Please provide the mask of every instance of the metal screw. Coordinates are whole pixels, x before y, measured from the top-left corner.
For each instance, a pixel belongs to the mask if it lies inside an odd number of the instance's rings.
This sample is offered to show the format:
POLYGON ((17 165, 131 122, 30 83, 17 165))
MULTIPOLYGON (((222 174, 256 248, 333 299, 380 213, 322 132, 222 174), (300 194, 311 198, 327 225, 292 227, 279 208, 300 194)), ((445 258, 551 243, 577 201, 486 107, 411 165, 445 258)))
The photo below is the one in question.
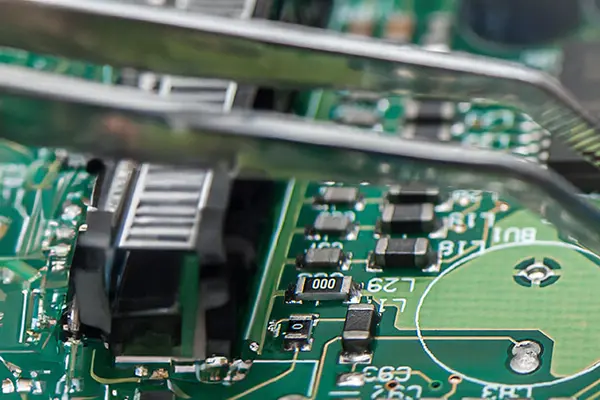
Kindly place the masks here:
POLYGON ((529 374, 537 370, 540 365, 540 361, 539 356, 542 352, 542 348, 540 344, 536 342, 527 340, 516 343, 512 349, 513 358, 510 361, 509 365, 514 372, 520 374, 529 374))

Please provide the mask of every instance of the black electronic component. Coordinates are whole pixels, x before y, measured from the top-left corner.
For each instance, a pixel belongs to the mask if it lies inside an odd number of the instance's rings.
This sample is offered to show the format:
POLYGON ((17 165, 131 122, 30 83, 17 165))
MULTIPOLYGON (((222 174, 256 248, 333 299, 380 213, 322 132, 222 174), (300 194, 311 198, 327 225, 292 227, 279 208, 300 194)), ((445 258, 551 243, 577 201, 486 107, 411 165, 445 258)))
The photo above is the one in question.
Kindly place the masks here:
POLYGON ((379 268, 417 268, 422 269, 436 263, 437 255, 433 250, 428 239, 424 238, 391 238, 385 237, 378 240, 371 260, 372 266, 379 268))
POLYGON ((139 400, 175 400, 176 398, 175 394, 169 391, 161 391, 155 390, 153 391, 140 391, 139 396, 139 400))
POLYGON ((353 284, 352 277, 348 276, 322 277, 303 277, 299 278, 293 292, 293 299, 299 301, 313 301, 332 300, 349 301, 355 294, 357 287, 353 284))
POLYGON ((312 226, 307 229, 307 234, 335 235, 340 236, 344 236, 350 233, 354 227, 352 220, 348 215, 341 213, 320 213, 315 220, 312 226))
MULTIPOLYGON (((195 251, 134 249, 115 253, 111 277, 111 301, 112 316, 111 347, 115 355, 141 355, 139 343, 154 343, 152 338, 160 338, 149 355, 145 350, 144 355, 175 356, 181 339, 182 321, 181 307, 178 301, 187 289, 200 292, 195 319, 188 320, 200 334, 200 339, 194 341, 190 356, 199 359, 204 359, 206 354, 219 354, 232 357, 232 343, 237 343, 240 330, 237 308, 249 300, 248 281, 256 271, 256 249, 259 244, 261 228, 270 224, 279 184, 262 180, 256 181, 238 180, 234 182, 222 235, 236 240, 225 240, 226 259, 222 261, 218 259, 202 260, 201 274, 198 288, 183 285, 181 278, 185 269, 196 262, 195 251)), ((206 217, 219 217, 211 212, 206 217)), ((105 275, 101 274, 101 282, 105 281, 105 275)), ((98 296, 90 290, 90 295, 98 296)))
POLYGON ((96 248, 79 244, 82 239, 88 232, 84 232, 79 235, 78 242, 72 262, 71 273, 71 278, 74 291, 77 297, 77 307, 81 324, 99 330, 105 334, 111 333, 112 328, 111 317, 111 309, 107 295, 106 284, 105 280, 106 276, 106 251, 102 248, 96 248))
POLYGON ((386 196, 388 201, 393 204, 408 203, 429 203, 436 204, 440 202, 440 192, 439 188, 416 183, 412 183, 408 185, 396 186, 390 187, 386 196))
POLYGON ((295 351, 293 350, 308 351, 311 349, 312 341, 312 331, 314 320, 314 315, 291 315, 285 333, 283 334, 284 348, 287 351, 295 351))
POLYGON ((337 269, 341 267, 345 260, 345 256, 343 252, 340 248, 330 247, 332 248, 311 248, 305 253, 297 257, 297 266, 302 269, 337 269))
POLYGON ((403 130, 401 136, 406 139, 411 139, 424 141, 447 142, 451 140, 450 126, 448 124, 432 123, 408 123, 403 130))
POLYGON ((377 322, 378 316, 375 309, 375 305, 362 303, 360 304, 353 304, 349 305, 342 334, 342 347, 345 352, 350 353, 364 353, 370 351, 377 322))
POLYGON ((320 204, 343 205, 354 205, 359 199, 360 195, 358 189, 353 187, 337 187, 333 186, 324 188, 323 192, 315 197, 315 203, 320 204))
POLYGON ((454 119, 456 112, 454 104, 450 102, 438 101, 432 100, 430 101, 409 101, 405 106, 405 117, 407 121, 412 121, 427 124, 449 122, 454 119))
POLYGON ((416 234, 429 233, 435 230, 437 226, 437 222, 434 210, 434 205, 430 203, 425 203, 421 204, 386 204, 379 221, 379 230, 385 233, 393 233, 416 234))
MULTIPOLYGON (((539 46, 565 37, 576 30, 582 23, 582 8, 580 2, 571 0, 554 0, 549 8, 547 0, 462 0, 458 15, 458 25, 470 30, 469 36, 477 35, 481 39, 492 42, 497 45, 513 46, 539 46)), ((485 46, 484 42, 479 46, 485 46)))
MULTIPOLYGON (((255 17, 260 17, 265 18, 269 15, 278 10, 275 19, 288 23, 320 28, 326 28, 329 23, 334 1, 332 0, 304 0, 301 2, 276 2, 273 0, 262 0, 257 2, 256 9, 262 11, 260 14, 255 13, 255 17), (276 7, 273 3, 278 4, 276 7)), ((220 5, 220 2, 215 3, 220 5)))

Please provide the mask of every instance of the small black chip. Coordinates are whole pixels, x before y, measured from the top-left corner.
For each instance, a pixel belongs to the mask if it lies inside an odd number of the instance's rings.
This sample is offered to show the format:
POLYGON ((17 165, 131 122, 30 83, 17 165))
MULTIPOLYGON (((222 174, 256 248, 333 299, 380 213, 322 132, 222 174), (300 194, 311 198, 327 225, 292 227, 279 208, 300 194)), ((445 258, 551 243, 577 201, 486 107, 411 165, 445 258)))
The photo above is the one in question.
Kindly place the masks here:
POLYGON ((395 204, 406 203, 431 203, 436 204, 440 202, 440 190, 436 187, 431 187, 416 183, 412 183, 408 185, 396 186, 391 186, 387 194, 387 200, 391 203, 395 204))
POLYGON ((428 239, 424 238, 386 238, 378 239, 371 261, 373 266, 381 268, 414 268, 423 269, 437 262, 437 255, 433 250, 428 239))
POLYGON ((350 233, 354 227, 352 220, 348 215, 340 213, 320 213, 317 217, 312 227, 308 228, 307 233, 310 234, 333 235, 340 236, 344 236, 350 233))
POLYGON ((386 204, 379 221, 379 228, 382 232, 387 233, 418 234, 433 232, 437 227, 437 222, 433 204, 429 203, 421 204, 386 204))
POLYGON ((403 129, 401 136, 406 139, 434 142, 446 142, 450 141, 452 137, 451 135, 450 126, 446 124, 430 123, 432 124, 418 123, 411 123, 406 125, 403 129))
POLYGON ((371 351, 371 344, 373 340, 374 332, 378 321, 378 316, 373 304, 359 303, 361 304, 353 304, 349 305, 342 334, 342 347, 345 352, 350 353, 363 353, 371 351))
POLYGON ((488 43, 490 47, 504 51, 511 49, 538 48, 543 48, 549 43, 557 42, 564 38, 574 36, 587 18, 586 13, 596 13, 593 9, 595 1, 581 3, 577 1, 567 0, 555 0, 550 3, 546 0, 505 0, 501 1, 493 0, 464 0, 459 3, 453 15, 464 37, 470 37, 481 43, 488 43))
POLYGON ((355 205, 358 201, 360 197, 358 189, 353 187, 325 187, 321 194, 315 196, 315 203, 319 204, 338 205, 355 205))
POLYGON ((356 288, 352 281, 352 277, 348 276, 337 276, 333 277, 300 277, 297 282, 294 292, 294 300, 318 301, 327 300, 349 301, 351 297, 355 294, 356 288))
POLYGON ((450 102, 438 101, 432 100, 430 101, 410 101, 405 106, 405 117, 407 121, 412 121, 427 124, 446 122, 454 119, 456 112, 454 104, 450 102))
POLYGON ((330 247, 332 248, 311 248, 305 253, 297 257, 297 266, 301 269, 337 269, 341 268, 345 260, 345 256, 343 252, 340 248, 330 247))
POLYGON ((283 334, 284 342, 284 350, 289 351, 299 350, 302 351, 310 351, 312 343, 312 332, 314 321, 314 315, 291 315, 285 333, 283 334))

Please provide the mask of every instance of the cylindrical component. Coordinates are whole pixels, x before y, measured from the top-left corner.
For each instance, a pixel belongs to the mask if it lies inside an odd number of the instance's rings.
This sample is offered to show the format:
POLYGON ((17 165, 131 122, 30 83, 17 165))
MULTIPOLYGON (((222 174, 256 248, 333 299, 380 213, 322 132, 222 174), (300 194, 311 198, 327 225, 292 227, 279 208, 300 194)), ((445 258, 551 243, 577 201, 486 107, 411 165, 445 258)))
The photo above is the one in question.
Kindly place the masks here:
POLYGON ((500 44, 516 46, 532 46, 553 41, 565 36, 578 28, 582 21, 580 6, 579 2, 574 0, 555 0, 550 3, 546 0, 462 0, 459 16, 459 24, 469 29, 482 39, 500 44))

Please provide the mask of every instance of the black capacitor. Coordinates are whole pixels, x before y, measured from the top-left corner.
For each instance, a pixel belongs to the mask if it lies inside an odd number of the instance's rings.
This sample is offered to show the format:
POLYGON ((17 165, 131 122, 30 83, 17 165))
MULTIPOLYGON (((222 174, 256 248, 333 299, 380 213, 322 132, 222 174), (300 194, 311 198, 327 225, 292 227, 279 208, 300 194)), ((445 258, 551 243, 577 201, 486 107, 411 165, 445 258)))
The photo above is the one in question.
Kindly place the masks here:
POLYGON ((339 269, 342 265, 345 259, 345 256, 341 248, 331 247, 329 248, 311 248, 305 253, 300 255, 297 259, 297 267, 301 269, 339 269))
POLYGON ((406 120, 423 124, 433 124, 437 123, 450 122, 454 119, 456 112, 455 105, 450 102, 430 100, 428 101, 411 101, 405 105, 405 116, 406 120))
POLYGON ((351 304, 348 308, 342 334, 342 347, 345 352, 350 353, 362 353, 371 351, 371 347, 378 318, 374 304, 358 303, 360 304, 351 304))
POLYGON ((412 203, 429 203, 436 204, 440 202, 440 192, 439 188, 416 183, 413 183, 405 185, 398 185, 390 187, 387 193, 386 197, 389 202, 393 204, 412 203))
POLYGON ((432 248, 427 238, 391 238, 385 237, 378 240, 373 254, 372 261, 373 265, 380 268, 413 268, 423 269, 437 262, 437 255, 432 248))
MULTIPOLYGON (((583 20, 582 11, 582 2, 574 0, 554 0, 550 2, 543 0, 462 0, 458 12, 458 31, 469 31, 470 36, 476 35, 480 39, 500 45, 509 46, 539 46, 566 37, 578 29, 582 24, 583 20)), ((592 4, 591 0, 583 3, 592 4)))
POLYGON ((379 223, 379 227, 382 232, 387 233, 414 234, 425 234, 434 231, 437 227, 437 222, 433 203, 423 203, 421 204, 387 204, 384 208, 379 223))
POLYGON ((283 335, 284 341, 284 350, 289 351, 297 350, 304 351, 310 350, 312 342, 312 332, 314 321, 314 315, 291 315, 289 319, 286 331, 283 335))
POLYGON ((354 187, 342 187, 330 186, 323 189, 322 193, 314 197, 314 199, 316 204, 341 205, 354 205, 360 199, 360 194, 358 189, 354 187))
POLYGON ((350 233, 354 227, 351 218, 345 214, 339 213, 320 213, 315 220, 312 226, 308 228, 307 233, 312 234, 316 233, 324 235, 344 236, 350 233))

